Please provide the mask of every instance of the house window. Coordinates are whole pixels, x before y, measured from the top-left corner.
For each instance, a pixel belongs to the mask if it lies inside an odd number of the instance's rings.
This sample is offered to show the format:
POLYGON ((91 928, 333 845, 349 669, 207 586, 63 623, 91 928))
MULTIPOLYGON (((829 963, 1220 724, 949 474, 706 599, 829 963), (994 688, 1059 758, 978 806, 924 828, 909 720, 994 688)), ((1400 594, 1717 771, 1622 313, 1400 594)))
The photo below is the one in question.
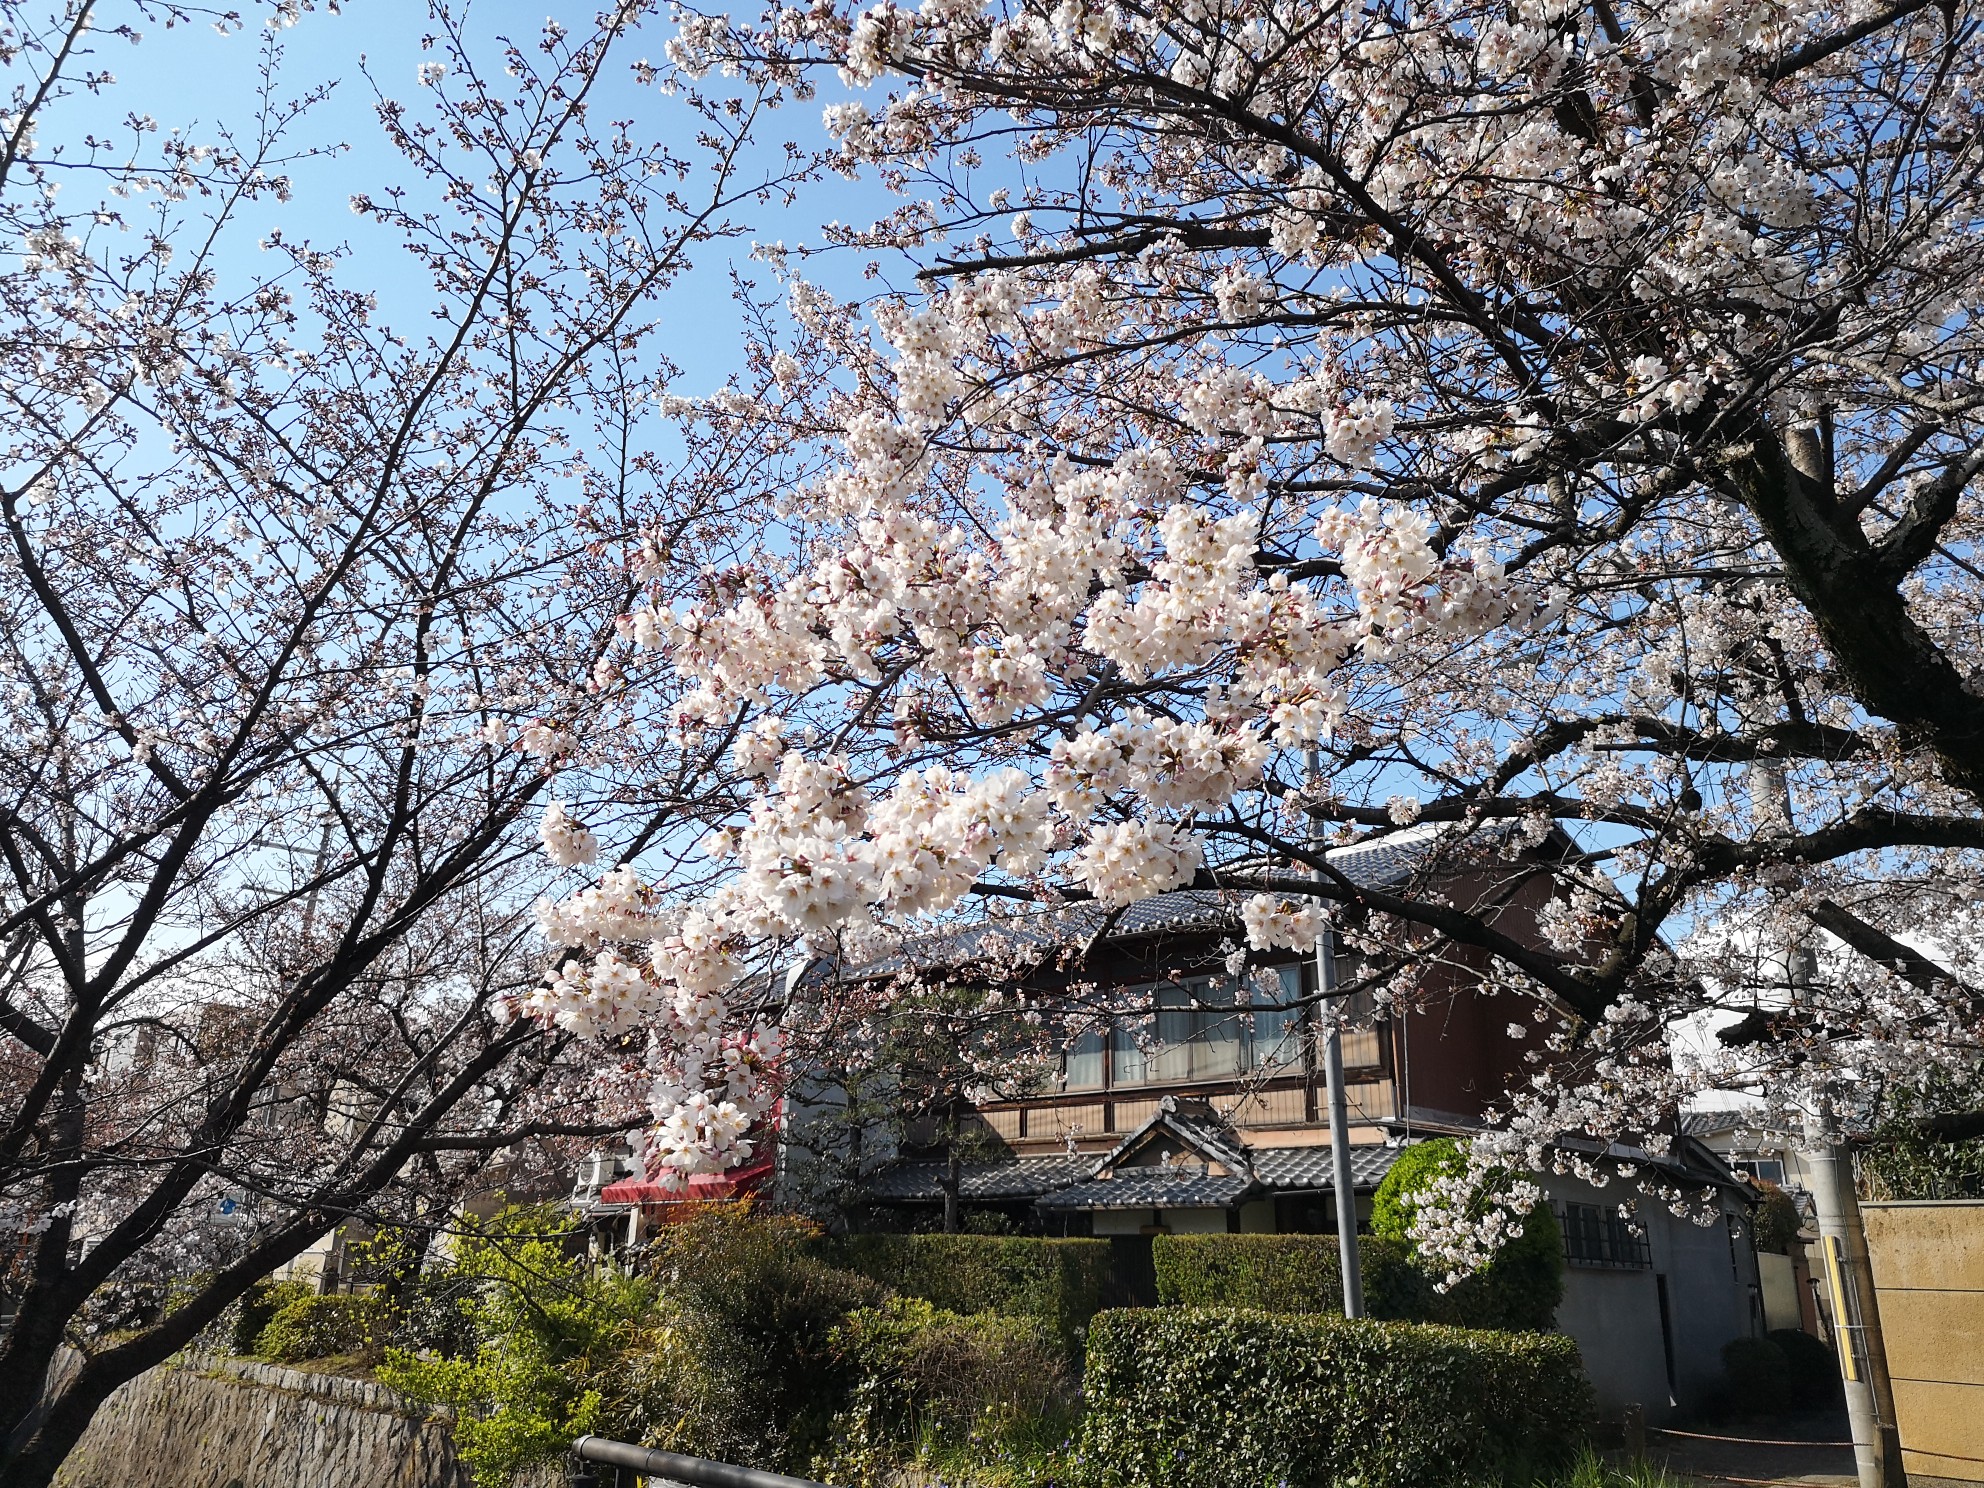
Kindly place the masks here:
POLYGON ((1083 1033, 1066 1048, 1063 1086, 1070 1091, 1135 1088, 1155 1084, 1231 1080, 1252 1071, 1291 1068, 1300 1061, 1302 970, 1298 964, 1274 969, 1276 983, 1264 988, 1250 981, 1251 997, 1242 1001, 1240 984, 1235 978, 1206 976, 1162 982, 1140 990, 1148 997, 1152 1015, 1141 1021, 1152 1045, 1146 1052, 1132 1026, 1120 1026, 1109 1032, 1106 1060, 1102 1033, 1083 1033))
POLYGON ((1613 1207, 1566 1203, 1562 1221, 1566 1257, 1574 1265, 1627 1269, 1651 1269, 1650 1244, 1643 1230, 1638 1230, 1613 1207))
POLYGON ((1126 1088, 1144 1085, 1149 1079, 1145 1055, 1133 1032, 1125 1027, 1112 1030, 1110 1048, 1110 1068, 1111 1082, 1115 1087, 1126 1088))
POLYGON ((1067 1051, 1065 1087, 1070 1090, 1098 1090, 1104 1088, 1104 1037, 1098 1032, 1089 1032, 1078 1037, 1067 1051))
POLYGON ((1277 967, 1280 984, 1278 995, 1265 1005, 1257 1002, 1252 1013, 1252 1044, 1250 1064, 1252 1068, 1263 1069, 1291 1066, 1300 1061, 1299 1027, 1301 1020, 1302 973, 1299 965, 1277 967))

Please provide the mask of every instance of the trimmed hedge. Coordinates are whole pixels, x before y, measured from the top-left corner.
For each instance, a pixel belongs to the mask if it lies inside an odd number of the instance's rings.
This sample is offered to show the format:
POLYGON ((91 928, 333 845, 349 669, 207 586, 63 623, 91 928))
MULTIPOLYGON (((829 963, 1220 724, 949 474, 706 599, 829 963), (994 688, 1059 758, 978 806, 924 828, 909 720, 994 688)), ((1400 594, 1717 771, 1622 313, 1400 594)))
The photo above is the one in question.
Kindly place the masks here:
POLYGON ((900 1293, 957 1314, 991 1313, 1039 1318, 1049 1325, 1071 1351, 1078 1350, 1090 1318, 1097 1312, 1112 1262, 1107 1240, 936 1234, 870 1234, 819 1241, 818 1254, 830 1265, 861 1274, 900 1293))
POLYGON ((386 1319, 376 1298, 358 1295, 303 1296, 280 1307, 260 1334, 254 1351, 264 1358, 284 1363, 366 1352, 374 1347, 386 1319))
MULTIPOLYGON (((1293 1234, 1157 1235, 1151 1245, 1159 1300, 1165 1306, 1250 1308, 1283 1313, 1340 1313, 1342 1309, 1341 1263, 1336 1236, 1293 1234)), ((1405 1244, 1373 1236, 1362 1236, 1359 1246, 1367 1313, 1376 1319, 1425 1321, 1433 1317, 1434 1295, 1429 1279, 1415 1265, 1405 1244)))
POLYGON ((1527 1477, 1565 1461, 1582 1441, 1592 1406, 1576 1345, 1562 1335, 1506 1334, 1236 1309, 1162 1308, 1101 1313, 1089 1332, 1083 1454, 1111 1488, 1242 1488, 1286 1484, 1288 1488, 1416 1488, 1527 1477))

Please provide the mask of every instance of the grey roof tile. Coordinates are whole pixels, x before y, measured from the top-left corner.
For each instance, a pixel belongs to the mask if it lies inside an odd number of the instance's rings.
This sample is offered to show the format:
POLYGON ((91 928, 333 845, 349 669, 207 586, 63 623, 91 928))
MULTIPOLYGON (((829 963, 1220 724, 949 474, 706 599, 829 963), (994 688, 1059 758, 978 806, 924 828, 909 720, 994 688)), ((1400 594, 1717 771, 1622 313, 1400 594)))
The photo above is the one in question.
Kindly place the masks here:
MULTIPOLYGON (((1087 1177, 1095 1169, 1095 1156, 1075 1155, 960 1164, 960 1197, 977 1200, 1036 1198, 1087 1177)), ((862 1187, 869 1198, 902 1201, 941 1200, 945 1164, 934 1160, 895 1163, 876 1171, 865 1180, 862 1187)))
MULTIPOLYGON (((1334 1189, 1331 1149, 1326 1145, 1299 1147, 1254 1149, 1250 1154, 1254 1172, 1263 1185, 1275 1191, 1326 1191, 1334 1189)), ((1402 1149, 1383 1145, 1351 1146, 1352 1189, 1361 1193, 1374 1191, 1397 1159, 1402 1149)))
POLYGON ((1119 1168, 1112 1177, 1083 1182, 1050 1195, 1040 1201, 1042 1209, 1058 1210, 1156 1209, 1230 1207, 1255 1187, 1248 1179, 1236 1176, 1214 1176, 1196 1168, 1181 1171, 1175 1168, 1119 1168))
MULTIPOLYGON (((1054 1210, 1192 1207, 1227 1207, 1253 1194, 1328 1192, 1334 1187, 1329 1147, 1323 1146, 1246 1149, 1243 1161, 1250 1170, 1227 1176, 1209 1175, 1203 1167, 1122 1167, 1107 1179, 1094 1176, 1105 1159, 1092 1154, 1027 1158, 961 1165, 960 1198, 982 1202, 1033 1199, 1054 1210)), ((935 1160, 894 1163, 871 1174, 861 1185, 868 1199, 886 1202, 940 1202, 945 1164, 935 1160)), ((1357 1193, 1373 1192, 1397 1158, 1399 1149, 1376 1145, 1351 1148, 1353 1187, 1357 1193)))

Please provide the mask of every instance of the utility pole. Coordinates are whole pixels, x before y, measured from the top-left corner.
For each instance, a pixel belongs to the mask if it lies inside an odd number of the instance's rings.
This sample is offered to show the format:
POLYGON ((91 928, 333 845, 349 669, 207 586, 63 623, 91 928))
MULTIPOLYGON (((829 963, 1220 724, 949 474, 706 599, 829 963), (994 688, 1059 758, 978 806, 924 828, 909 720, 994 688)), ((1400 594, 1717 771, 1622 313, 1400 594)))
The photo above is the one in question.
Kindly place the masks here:
MULTIPOLYGON (((1817 1215, 1822 1257, 1832 1304, 1834 1328, 1860 1488, 1907 1488, 1871 1265, 1856 1193, 1851 1151, 1840 1139, 1830 1091, 1821 1084, 1815 1110, 1806 1118, 1804 1162, 1817 1215)), ((1778 761, 1760 761, 1750 766, 1746 777, 1754 804, 1771 810, 1788 829, 1793 820, 1793 804, 1784 769, 1778 761)), ((1803 1002, 1817 964, 1810 940, 1800 938, 1782 948, 1785 987, 1794 1005, 1803 1002)))
POLYGON ((1801 1153, 1814 1201, 1860 1488, 1907 1488, 1877 1300, 1853 1174, 1851 1149, 1837 1138, 1829 1098, 1806 1124, 1807 1151, 1801 1153))
MULTIPOLYGON (((1342 1282, 1344 1316, 1358 1319, 1365 1315, 1357 1225, 1357 1212, 1348 1141, 1348 1118, 1341 1045, 1341 1009, 1334 996, 1337 984, 1330 927, 1326 923, 1316 942, 1318 1009, 1323 1021, 1322 1050, 1326 1081, 1332 1170, 1342 1282)), ((1308 776, 1312 792, 1320 791, 1320 764, 1316 750, 1307 753, 1308 776)), ((1320 855, 1323 846, 1319 818, 1311 808, 1311 848, 1320 855)))

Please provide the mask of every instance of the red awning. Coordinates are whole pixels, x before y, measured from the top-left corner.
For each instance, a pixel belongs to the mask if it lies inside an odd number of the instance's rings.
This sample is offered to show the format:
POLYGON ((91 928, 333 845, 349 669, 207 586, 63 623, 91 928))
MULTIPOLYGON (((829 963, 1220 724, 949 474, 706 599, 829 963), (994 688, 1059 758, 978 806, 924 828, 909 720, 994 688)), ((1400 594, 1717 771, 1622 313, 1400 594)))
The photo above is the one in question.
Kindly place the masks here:
POLYGON ((646 1206, 698 1204, 737 1199, 757 1189, 774 1171, 775 1159, 769 1156, 748 1166, 732 1169, 720 1174, 697 1174, 689 1177, 686 1189, 667 1189, 647 1179, 623 1179, 601 1188, 600 1200, 607 1203, 637 1203, 646 1206))

